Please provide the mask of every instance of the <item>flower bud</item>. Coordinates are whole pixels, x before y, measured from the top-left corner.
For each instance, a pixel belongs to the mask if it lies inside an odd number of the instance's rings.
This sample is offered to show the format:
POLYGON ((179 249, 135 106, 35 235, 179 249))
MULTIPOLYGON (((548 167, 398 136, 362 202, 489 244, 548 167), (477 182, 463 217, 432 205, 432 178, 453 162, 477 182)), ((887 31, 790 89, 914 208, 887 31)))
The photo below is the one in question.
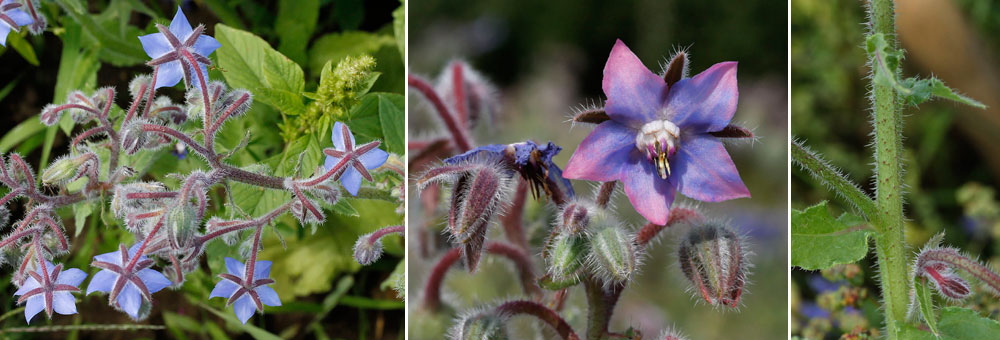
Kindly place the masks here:
POLYGON ((586 238, 582 235, 570 235, 562 234, 555 237, 551 246, 549 254, 549 263, 548 270, 553 275, 555 280, 563 280, 575 277, 582 266, 587 255, 588 247, 586 238))
POLYGON ((636 268, 636 248, 632 237, 618 226, 608 226, 591 235, 590 246, 589 262, 593 271, 607 283, 624 283, 630 279, 636 268))
POLYGON ((461 318, 451 333, 451 339, 456 340, 505 340, 509 338, 505 327, 506 320, 499 316, 486 312, 474 312, 461 318))
POLYGON ((58 185, 63 184, 84 174, 88 171, 92 170, 97 159, 96 155, 92 153, 86 153, 73 157, 61 157, 51 164, 41 175, 41 180, 43 184, 58 185))
POLYGON ((130 214, 145 212, 160 208, 167 203, 170 198, 155 196, 152 198, 129 198, 130 194, 149 195, 153 195, 166 192, 167 188, 162 183, 154 182, 135 182, 133 183, 116 185, 114 189, 114 194, 110 206, 112 210, 119 219, 124 219, 130 214))
POLYGON ((359 237, 355 244, 353 255, 357 262, 362 265, 370 265, 379 259, 383 253, 383 246, 381 240, 376 240, 371 243, 372 232, 359 237))
POLYGON ((164 221, 167 233, 168 240, 173 248, 178 249, 184 248, 193 237, 197 231, 198 227, 198 222, 196 218, 196 213, 194 208, 188 204, 181 203, 180 206, 175 206, 170 208, 164 221))
POLYGON ((291 204, 291 212, 298 220, 301 225, 322 224, 325 219, 325 215, 315 202, 307 198, 302 197, 291 204))
POLYGON ((121 143, 122 151, 129 155, 132 155, 139 151, 147 142, 147 133, 142 129, 142 125, 148 123, 144 120, 140 119, 134 119, 121 129, 121 143))
POLYGON ((745 284, 748 264, 741 240, 735 233, 723 225, 714 223, 709 223, 698 227, 691 228, 682 239, 679 249, 678 259, 683 273, 691 282, 704 299, 711 305, 720 306, 736 307, 739 303, 742 291, 745 284))
POLYGON ((587 228, 591 221, 591 216, 595 209, 587 204, 579 202, 574 202, 566 205, 558 217, 558 221, 561 233, 572 234, 577 234, 586 231, 587 228))
POLYGON ((331 185, 325 184, 320 184, 305 189, 315 197, 321 199, 325 203, 330 206, 335 205, 338 201, 340 197, 340 191, 335 187, 331 185))
POLYGON ((60 110, 60 105, 52 104, 47 104, 42 110, 40 115, 40 119, 43 124, 47 126, 52 126, 56 124, 59 120, 64 110, 60 110))

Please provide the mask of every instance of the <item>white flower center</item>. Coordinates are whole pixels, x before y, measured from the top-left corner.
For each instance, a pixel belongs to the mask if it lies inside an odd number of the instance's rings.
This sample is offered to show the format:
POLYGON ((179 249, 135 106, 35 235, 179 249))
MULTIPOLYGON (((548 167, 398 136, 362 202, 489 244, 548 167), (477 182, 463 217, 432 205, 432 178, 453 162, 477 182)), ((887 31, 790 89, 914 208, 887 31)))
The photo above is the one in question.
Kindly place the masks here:
POLYGON ((653 162, 661 178, 666 179, 670 174, 668 158, 676 152, 680 131, 678 127, 673 123, 667 120, 654 120, 643 125, 636 137, 635 144, 638 149, 644 152, 648 160, 653 162))

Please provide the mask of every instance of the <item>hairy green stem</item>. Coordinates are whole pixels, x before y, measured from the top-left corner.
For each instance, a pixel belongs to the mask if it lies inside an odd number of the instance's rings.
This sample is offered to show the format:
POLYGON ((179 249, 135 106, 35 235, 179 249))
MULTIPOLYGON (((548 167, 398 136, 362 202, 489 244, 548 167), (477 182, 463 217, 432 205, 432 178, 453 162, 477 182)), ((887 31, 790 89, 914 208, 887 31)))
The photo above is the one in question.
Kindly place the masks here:
MULTIPOLYGON (((901 119, 896 92, 890 85, 872 81, 872 100, 874 107, 874 117, 876 157, 876 204, 879 216, 873 222, 878 225, 879 233, 876 238, 876 253, 877 253, 888 339, 893 340, 900 338, 898 332, 900 324, 904 323, 907 311, 909 282, 903 226, 901 147, 901 119)), ((896 40, 894 17, 894 8, 892 0, 872 0, 869 15, 872 34, 883 33, 894 47, 896 40)), ((873 68, 876 60, 869 60, 873 68)))
POLYGON ((878 218, 877 208, 874 201, 851 181, 835 168, 830 165, 811 150, 803 145, 801 141, 795 140, 792 144, 792 161, 807 171, 830 188, 836 193, 853 206, 868 219, 872 221, 878 218))

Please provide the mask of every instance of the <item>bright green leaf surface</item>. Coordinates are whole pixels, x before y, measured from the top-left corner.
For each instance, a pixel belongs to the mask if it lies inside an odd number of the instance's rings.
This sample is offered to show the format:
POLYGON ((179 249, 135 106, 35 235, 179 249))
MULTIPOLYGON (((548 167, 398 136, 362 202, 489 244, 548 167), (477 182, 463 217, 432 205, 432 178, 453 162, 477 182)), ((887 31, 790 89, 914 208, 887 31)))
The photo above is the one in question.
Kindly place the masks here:
POLYGON ((868 238, 870 231, 860 228, 853 228, 861 225, 865 222, 856 216, 845 214, 836 219, 832 218, 827 209, 825 201, 803 211, 793 210, 791 216, 792 265, 809 270, 825 269, 837 264, 852 263, 865 257, 868 249, 868 238))

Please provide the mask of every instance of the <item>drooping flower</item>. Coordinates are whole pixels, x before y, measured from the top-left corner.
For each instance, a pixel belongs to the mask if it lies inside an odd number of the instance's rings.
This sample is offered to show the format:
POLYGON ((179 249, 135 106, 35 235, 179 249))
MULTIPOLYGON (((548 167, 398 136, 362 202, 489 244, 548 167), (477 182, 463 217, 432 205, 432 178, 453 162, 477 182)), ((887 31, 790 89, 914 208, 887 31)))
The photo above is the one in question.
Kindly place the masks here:
POLYGON ((193 30, 182 10, 179 7, 169 27, 157 24, 157 29, 161 32, 138 37, 146 53, 153 59, 146 63, 150 66, 158 67, 154 88, 174 86, 183 78, 188 87, 200 88, 201 80, 192 72, 200 72, 207 84, 207 65, 212 63, 207 57, 222 45, 217 40, 204 34, 205 26, 200 24, 193 30))
POLYGON ((334 149, 325 149, 324 151, 327 155, 324 166, 326 170, 330 170, 347 155, 351 155, 356 149, 362 151, 360 155, 349 160, 341 178, 341 182, 344 187, 352 196, 356 196, 360 188, 362 177, 370 182, 374 180, 368 170, 375 169, 385 163, 389 156, 387 152, 377 148, 379 142, 375 141, 356 147, 355 139, 348 126, 340 122, 336 122, 333 127, 332 138, 334 149))
POLYGON ((2 0, 0 3, 0 45, 5 46, 7 37, 12 30, 18 32, 20 31, 20 27, 30 24, 34 22, 29 14, 19 8, 23 5, 12 0, 2 0))
POLYGON ((670 82, 648 70, 623 42, 617 40, 604 69, 603 89, 607 97, 605 112, 610 119, 599 124, 581 143, 572 156, 563 175, 567 178, 600 181, 621 181, 632 205, 644 217, 657 225, 666 223, 676 191, 696 200, 714 202, 750 196, 724 146, 712 133, 724 130, 735 113, 737 102, 736 62, 718 63, 694 77, 676 80, 670 77, 679 75, 669 69, 666 73, 670 82))
POLYGON ((257 311, 263 311, 263 305, 272 306, 281 306, 281 302, 276 292, 268 285, 274 283, 274 280, 269 278, 272 261, 256 261, 252 269, 252 276, 248 275, 245 264, 233 258, 225 257, 227 272, 218 276, 224 279, 216 285, 210 294, 210 298, 220 297, 228 299, 227 305, 233 305, 235 313, 239 320, 245 324, 250 317, 257 311))
POLYGON ((563 171, 551 160, 563 149, 550 141, 546 144, 539 145, 533 141, 529 140, 524 142, 511 144, 492 144, 478 147, 462 154, 445 159, 444 163, 452 165, 475 158, 487 158, 491 160, 505 162, 520 174, 522 178, 530 182, 533 194, 537 197, 542 193, 549 193, 552 185, 560 186, 564 193, 571 198, 575 195, 570 181, 563 177, 563 171))
POLYGON ((25 303, 24 315, 28 324, 35 315, 44 310, 50 319, 53 312, 65 315, 77 314, 75 299, 71 293, 81 291, 78 287, 82 281, 86 278, 87 274, 80 269, 72 268, 62 271, 62 264, 54 265, 48 261, 44 261, 44 265, 37 267, 34 271, 28 272, 29 275, 26 280, 13 295, 20 296, 17 303, 25 303))
POLYGON ((154 262, 143 255, 136 255, 141 245, 137 243, 126 251, 125 246, 120 244, 118 251, 102 254, 95 256, 91 266, 102 268, 93 278, 88 286, 87 294, 97 291, 109 293, 109 303, 113 306, 122 310, 135 319, 139 319, 139 311, 143 301, 152 302, 151 294, 159 291, 173 284, 168 278, 158 271, 149 268, 154 262))

